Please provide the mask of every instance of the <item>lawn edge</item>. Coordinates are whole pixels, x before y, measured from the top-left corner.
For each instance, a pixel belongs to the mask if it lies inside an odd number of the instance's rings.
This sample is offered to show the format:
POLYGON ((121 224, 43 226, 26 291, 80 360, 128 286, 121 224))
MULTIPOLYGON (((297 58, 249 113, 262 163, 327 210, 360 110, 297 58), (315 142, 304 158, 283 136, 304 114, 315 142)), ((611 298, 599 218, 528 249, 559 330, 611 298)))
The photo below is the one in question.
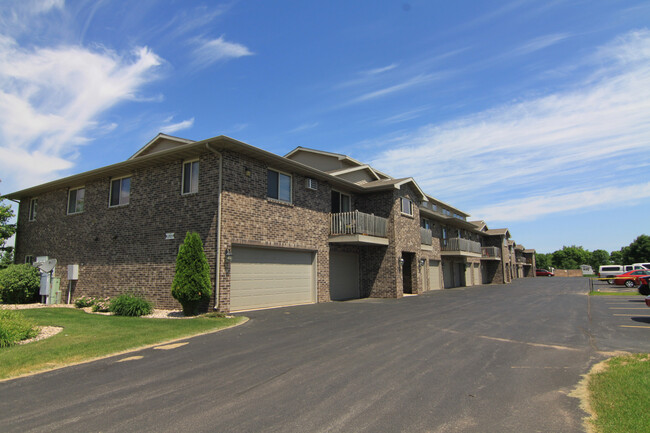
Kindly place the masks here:
POLYGON ((173 339, 159 341, 148 345, 140 346, 122 351, 109 354, 80 361, 58 365, 18 375, 0 379, 0 383, 40 374, 69 367, 88 363, 100 360, 131 353, 147 349, 158 346, 209 334, 215 333, 236 327, 247 323, 250 319, 244 316, 234 316, 241 318, 241 321, 225 327, 173 339))

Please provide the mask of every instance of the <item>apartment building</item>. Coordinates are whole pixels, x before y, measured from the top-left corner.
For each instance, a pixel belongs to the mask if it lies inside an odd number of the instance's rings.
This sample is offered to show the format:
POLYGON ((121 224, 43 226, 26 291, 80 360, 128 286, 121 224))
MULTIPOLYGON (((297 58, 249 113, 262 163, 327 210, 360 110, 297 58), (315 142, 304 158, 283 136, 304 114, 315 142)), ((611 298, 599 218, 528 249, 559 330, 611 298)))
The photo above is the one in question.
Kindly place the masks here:
POLYGON ((508 282, 517 277, 534 276, 534 250, 521 250, 521 256, 530 259, 519 272, 516 249, 507 229, 490 230, 484 222, 467 222, 468 214, 425 193, 413 178, 397 179, 344 155, 299 147, 283 157, 222 135, 197 142, 160 134, 127 160, 6 195, 20 202, 15 257, 17 262, 31 262, 37 257, 57 258, 56 275, 73 298, 84 295, 113 296, 130 289, 143 289, 158 308, 178 308, 170 293, 178 249, 188 231, 200 233, 213 277, 214 297, 205 307, 227 312, 367 297, 394 298, 447 288, 508 282), (79 266, 78 280, 67 281, 67 268, 71 263, 79 266))

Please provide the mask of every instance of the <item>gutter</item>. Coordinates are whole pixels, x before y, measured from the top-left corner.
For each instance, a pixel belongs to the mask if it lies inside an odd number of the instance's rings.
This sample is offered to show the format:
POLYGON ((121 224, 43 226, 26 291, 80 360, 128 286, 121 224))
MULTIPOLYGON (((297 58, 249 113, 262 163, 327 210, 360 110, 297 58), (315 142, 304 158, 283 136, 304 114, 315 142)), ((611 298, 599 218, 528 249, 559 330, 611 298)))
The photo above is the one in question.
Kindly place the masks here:
POLYGON ((217 155, 219 158, 218 193, 218 204, 217 219, 216 242, 215 279, 214 302, 213 310, 217 310, 219 305, 220 279, 220 246, 221 230, 222 190, 223 168, 223 155, 219 152, 211 147, 209 142, 205 142, 206 149, 217 155))

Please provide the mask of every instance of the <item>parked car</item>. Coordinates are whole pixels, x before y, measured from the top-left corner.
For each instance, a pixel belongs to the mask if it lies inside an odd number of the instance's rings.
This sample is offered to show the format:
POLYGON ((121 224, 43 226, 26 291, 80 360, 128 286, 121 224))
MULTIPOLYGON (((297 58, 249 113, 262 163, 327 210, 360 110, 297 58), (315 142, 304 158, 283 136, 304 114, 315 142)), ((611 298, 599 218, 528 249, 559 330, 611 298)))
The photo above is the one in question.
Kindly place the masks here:
POLYGON ((635 286, 640 285, 640 278, 646 276, 650 276, 650 270, 635 270, 633 271, 627 272, 618 276, 614 278, 614 283, 617 285, 624 285, 629 288, 631 288, 635 286))
POLYGON ((537 269, 536 272, 536 276, 554 276, 554 273, 544 269, 537 269))
POLYGON ((638 288, 639 293, 642 295, 646 296, 650 295, 650 276, 645 276, 647 277, 641 277, 640 280, 640 284, 638 288))

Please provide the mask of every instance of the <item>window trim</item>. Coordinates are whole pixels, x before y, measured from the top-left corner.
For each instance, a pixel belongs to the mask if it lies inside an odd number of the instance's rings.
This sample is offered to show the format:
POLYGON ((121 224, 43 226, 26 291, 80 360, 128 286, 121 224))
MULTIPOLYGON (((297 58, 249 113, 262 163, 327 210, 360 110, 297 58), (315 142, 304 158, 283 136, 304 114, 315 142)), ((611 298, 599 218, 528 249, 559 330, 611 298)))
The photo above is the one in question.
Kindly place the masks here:
POLYGON ((268 167, 267 170, 267 199, 274 200, 282 203, 293 204, 293 175, 289 173, 268 167), (278 197, 273 197, 269 196, 268 173, 270 171, 278 173, 278 182, 277 186, 278 192, 278 197), (289 185, 290 186, 289 193, 289 201, 280 198, 280 175, 288 176, 290 180, 289 185))
POLYGON ((413 217, 413 201, 406 197, 400 197, 400 211, 402 215, 413 217), (404 201, 407 201, 409 204, 409 209, 410 213, 408 213, 404 212, 404 201))
POLYGON ((28 212, 28 221, 34 221, 36 220, 37 212, 38 198, 31 198, 30 200, 28 212))
POLYGON ((112 178, 110 179, 109 184, 109 199, 108 204, 109 208, 115 208, 129 205, 130 201, 131 185, 131 181, 129 187, 129 201, 126 203, 121 203, 122 182, 121 181, 128 178, 131 179, 132 175, 128 175, 112 178), (114 181, 120 181, 120 191, 118 197, 118 204, 114 205, 111 204, 112 198, 113 190, 112 186, 114 181))
POLYGON ((66 205, 66 214, 69 215, 73 215, 83 213, 85 209, 83 205, 81 210, 77 212, 77 200, 75 200, 75 211, 73 212, 69 212, 70 208, 70 196, 72 191, 84 190, 84 201, 81 203, 85 204, 85 185, 83 186, 73 188, 69 188, 68 191, 66 205))
POLYGON ((197 175, 196 189, 194 192, 192 189, 192 172, 190 175, 190 187, 188 192, 184 192, 185 186, 185 175, 186 165, 189 164, 197 163, 197 169, 200 177, 200 161, 199 157, 194 159, 184 160, 182 165, 181 182, 181 195, 186 195, 197 194, 199 191, 199 179, 197 175))
POLYGON ((26 255, 25 256, 24 263, 32 265, 35 261, 36 259, 34 255, 28 254, 26 255), (31 259, 31 260, 28 259, 32 258, 31 259))

